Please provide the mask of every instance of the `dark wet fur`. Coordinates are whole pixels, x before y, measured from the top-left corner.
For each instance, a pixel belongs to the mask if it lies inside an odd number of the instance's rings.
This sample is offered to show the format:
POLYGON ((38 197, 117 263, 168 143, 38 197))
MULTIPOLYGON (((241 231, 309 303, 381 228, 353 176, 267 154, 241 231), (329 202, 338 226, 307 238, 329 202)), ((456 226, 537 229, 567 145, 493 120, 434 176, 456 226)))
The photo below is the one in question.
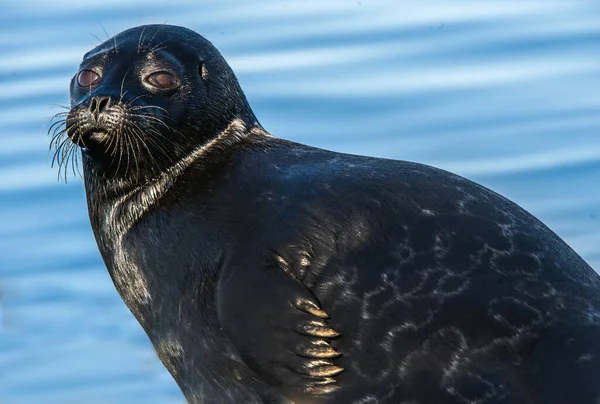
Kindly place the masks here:
POLYGON ((271 137, 259 126, 231 70, 210 42, 185 28, 161 25, 133 28, 104 43, 87 55, 82 66, 103 66, 106 82, 86 94, 72 87, 73 104, 64 126, 51 127, 58 165, 65 166, 74 150, 64 136, 80 144, 90 123, 89 109, 92 96, 112 96, 114 119, 127 123, 113 128, 111 143, 86 144, 83 166, 91 224, 104 260, 119 293, 146 331, 159 356, 191 403, 283 403, 292 398, 298 403, 509 404, 597 404, 600 394, 600 281, 598 275, 564 241, 526 211, 492 191, 451 173, 415 163, 339 154, 271 137), (173 94, 155 95, 142 86, 139 66, 155 68, 152 51, 176 65, 186 84, 173 94), (143 116, 134 116, 138 108, 147 108, 143 116))

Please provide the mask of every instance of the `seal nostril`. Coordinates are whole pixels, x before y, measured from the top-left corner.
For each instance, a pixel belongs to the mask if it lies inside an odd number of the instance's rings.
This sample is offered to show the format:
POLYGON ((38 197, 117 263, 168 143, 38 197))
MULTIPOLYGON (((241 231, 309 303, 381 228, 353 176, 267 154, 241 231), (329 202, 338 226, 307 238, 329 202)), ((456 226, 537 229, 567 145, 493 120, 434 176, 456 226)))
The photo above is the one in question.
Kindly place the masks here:
POLYGON ((98 108, 99 112, 101 112, 106 108, 108 107, 109 103, 109 99, 107 96, 99 101, 99 105, 98 108))
POLYGON ((93 97, 90 103, 89 111, 98 119, 98 115, 110 106, 110 97, 106 96, 102 96, 100 97, 93 97))

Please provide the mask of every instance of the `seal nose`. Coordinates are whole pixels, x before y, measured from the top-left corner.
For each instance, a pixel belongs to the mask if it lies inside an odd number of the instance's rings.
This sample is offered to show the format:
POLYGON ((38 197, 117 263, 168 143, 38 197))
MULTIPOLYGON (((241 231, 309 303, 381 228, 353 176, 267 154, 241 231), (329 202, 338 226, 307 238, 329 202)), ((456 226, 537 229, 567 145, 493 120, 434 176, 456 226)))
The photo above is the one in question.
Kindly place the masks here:
POLYGON ((98 97, 93 97, 90 103, 89 109, 90 111, 94 116, 96 120, 98 120, 99 114, 109 107, 110 105, 110 97, 106 96, 96 96, 98 97))

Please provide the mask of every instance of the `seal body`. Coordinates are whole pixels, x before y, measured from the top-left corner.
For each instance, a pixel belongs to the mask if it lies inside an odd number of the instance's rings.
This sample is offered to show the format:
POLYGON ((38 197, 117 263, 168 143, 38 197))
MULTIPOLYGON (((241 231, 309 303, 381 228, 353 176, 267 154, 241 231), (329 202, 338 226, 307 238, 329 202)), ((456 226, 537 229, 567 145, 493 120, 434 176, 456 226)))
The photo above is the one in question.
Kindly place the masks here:
POLYGON ((420 164, 335 153, 271 137, 257 122, 230 69, 208 41, 187 29, 168 26, 146 26, 125 31, 88 54, 72 85, 73 105, 66 122, 70 139, 84 148, 83 164, 90 219, 103 258, 119 293, 145 330, 163 362, 191 403, 497 403, 598 403, 600 393, 600 278, 564 241, 526 211, 492 191, 459 176, 420 164))

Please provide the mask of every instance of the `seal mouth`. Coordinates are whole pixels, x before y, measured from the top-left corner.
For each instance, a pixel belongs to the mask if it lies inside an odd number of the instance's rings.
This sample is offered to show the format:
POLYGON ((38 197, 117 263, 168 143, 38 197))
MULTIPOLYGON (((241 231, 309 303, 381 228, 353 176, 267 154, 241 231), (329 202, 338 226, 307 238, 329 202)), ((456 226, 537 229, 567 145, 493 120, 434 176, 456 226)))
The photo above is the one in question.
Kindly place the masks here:
POLYGON ((89 146, 96 145, 103 142, 109 135, 106 131, 96 128, 91 128, 81 133, 76 133, 71 137, 72 142, 78 146, 83 149, 88 149, 89 146))

